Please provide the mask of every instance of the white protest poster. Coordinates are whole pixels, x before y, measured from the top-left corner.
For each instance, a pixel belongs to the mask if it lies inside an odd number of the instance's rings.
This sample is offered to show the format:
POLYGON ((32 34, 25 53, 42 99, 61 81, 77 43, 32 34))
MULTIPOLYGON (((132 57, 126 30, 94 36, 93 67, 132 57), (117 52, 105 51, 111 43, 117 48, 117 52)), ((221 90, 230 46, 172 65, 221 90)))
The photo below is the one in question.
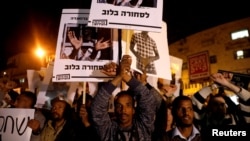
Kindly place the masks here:
POLYGON ((170 55, 170 61, 171 69, 172 77, 172 81, 177 87, 177 89, 174 94, 175 96, 179 96, 181 84, 180 83, 181 76, 182 74, 182 68, 183 60, 180 58, 173 56, 170 55))
POLYGON ((177 79, 181 78, 182 72, 182 68, 183 60, 180 58, 170 55, 171 70, 171 72, 175 74, 176 79, 177 79))
POLYGON ((83 95, 83 101, 87 100, 85 99, 84 98, 86 98, 85 94, 88 94, 93 97, 96 95, 98 88, 98 82, 71 82, 70 84, 70 88, 69 88, 67 97, 71 102, 72 100, 73 105, 75 104, 76 100, 82 96, 80 95, 83 95), (85 84, 85 88, 84 86, 85 84))
POLYGON ((73 82, 53 82, 52 80, 52 76, 54 67, 53 62, 50 62, 47 69, 46 69, 44 78, 40 86, 39 87, 39 91, 38 93, 36 107, 40 108, 49 109, 51 108, 51 100, 56 97, 58 96, 62 96, 67 99, 72 103, 72 98, 74 94, 75 93, 70 93, 73 91, 69 91, 70 89, 74 84, 73 82))
POLYGON ((111 77, 101 73, 101 71, 104 65, 112 61, 113 62, 118 63, 119 58, 118 37, 118 30, 116 29, 101 28, 91 27, 87 26, 89 13, 89 9, 63 9, 62 12, 59 30, 56 51, 54 66, 52 81, 55 82, 86 82, 84 81, 101 82, 106 81, 112 79, 111 77))
POLYGON ((131 68, 134 70, 142 73, 143 70, 145 70, 148 76, 159 77, 165 79, 172 80, 171 75, 170 62, 168 46, 167 35, 167 28, 166 23, 162 21, 161 23, 162 27, 162 31, 160 32, 152 32, 133 30, 123 30, 122 37, 122 55, 127 54, 131 56, 132 56, 132 63, 131 68))
POLYGON ((169 54, 170 61, 170 65, 171 75, 172 73, 171 79, 165 79, 149 76, 148 75, 147 81, 150 85, 154 86, 160 93, 162 93, 158 85, 160 85, 157 83, 160 83, 167 86, 171 86, 169 85, 172 84, 176 85, 176 89, 177 88, 173 94, 175 95, 173 96, 179 96, 180 92, 181 85, 180 82, 182 72, 182 68, 183 60, 180 58, 170 55, 169 54))
POLYGON ((35 93, 36 93, 36 91, 39 87, 40 84, 42 80, 41 81, 41 77, 38 71, 30 69, 28 70, 27 71, 28 88, 30 92, 31 91, 35 93))
POLYGON ((95 27, 112 28, 124 29, 139 30, 155 32, 161 32, 161 25, 163 9, 163 0, 92 0, 90 12, 88 25, 91 26, 95 27))
POLYGON ((31 136, 32 130, 31 128, 27 127, 27 124, 29 120, 34 118, 34 109, 7 108, 0 108, 0 141, 29 141, 31 136))

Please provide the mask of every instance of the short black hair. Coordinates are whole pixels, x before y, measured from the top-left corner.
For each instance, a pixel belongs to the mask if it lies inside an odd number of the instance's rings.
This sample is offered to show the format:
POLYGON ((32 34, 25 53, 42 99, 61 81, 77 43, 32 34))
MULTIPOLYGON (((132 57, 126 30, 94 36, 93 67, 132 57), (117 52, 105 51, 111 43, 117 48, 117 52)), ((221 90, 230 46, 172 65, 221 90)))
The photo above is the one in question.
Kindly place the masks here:
POLYGON ((117 100, 122 96, 126 95, 131 97, 132 99, 132 103, 135 108, 136 106, 136 101, 132 91, 128 90, 125 90, 118 92, 115 97, 114 100, 114 105, 118 104, 117 103, 117 100))
POLYGON ((26 96, 27 97, 31 99, 32 101, 32 106, 31 104, 32 108, 34 108, 37 101, 37 97, 36 94, 30 91, 21 91, 20 95, 26 96))
POLYGON ((12 89, 8 92, 8 94, 11 98, 11 100, 16 101, 16 99, 19 95, 20 94, 12 89))
POLYGON ((190 101, 192 104, 192 99, 190 97, 182 95, 178 96, 173 100, 172 105, 172 114, 175 119, 177 117, 176 112, 179 106, 179 103, 182 101, 190 101))
POLYGON ((217 98, 221 98, 220 97, 225 100, 225 104, 226 104, 226 100, 224 96, 221 94, 217 94, 213 95, 211 94, 210 93, 208 102, 207 106, 207 110, 211 110, 212 106, 213 107, 218 105, 214 105, 217 103, 215 99, 217 98))
POLYGON ((56 102, 61 102, 65 103, 65 109, 64 107, 63 117, 67 120, 69 120, 71 118, 73 110, 72 112, 72 110, 71 105, 68 100, 67 98, 62 95, 59 95, 57 96, 51 100, 51 105, 52 105, 56 102))

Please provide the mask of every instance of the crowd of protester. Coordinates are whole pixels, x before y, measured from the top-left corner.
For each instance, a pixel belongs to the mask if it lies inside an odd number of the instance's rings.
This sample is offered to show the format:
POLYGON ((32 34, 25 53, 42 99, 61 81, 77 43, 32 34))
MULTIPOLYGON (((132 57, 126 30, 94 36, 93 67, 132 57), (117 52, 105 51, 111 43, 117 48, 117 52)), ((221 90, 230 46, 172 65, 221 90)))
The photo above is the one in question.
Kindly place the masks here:
POLYGON ((242 127, 250 126, 250 91, 231 83, 222 73, 212 74, 210 78, 214 83, 199 90, 192 96, 185 96, 184 92, 175 97, 173 94, 178 87, 174 84, 166 84, 159 78, 157 88, 148 83, 146 72, 140 73, 131 69, 132 58, 128 55, 124 55, 119 64, 111 63, 104 66, 102 73, 115 77, 107 82, 101 82, 95 97, 87 93, 83 104, 83 95, 76 96, 73 105, 64 96, 58 96, 51 100, 51 110, 36 109, 35 105, 37 98, 35 93, 28 91, 21 91, 20 94, 13 93, 11 88, 7 89, 2 93, 1 108, 26 108, 35 109, 35 117, 29 121, 27 126, 32 129, 31 141, 125 141, 196 141, 205 140, 211 134, 209 130, 213 128, 227 127, 233 126, 242 127), (109 104, 109 100, 116 88, 121 87, 126 84, 129 89, 123 89, 116 94, 114 98, 114 113, 109 113, 108 108, 109 104), (229 90, 237 95, 239 104, 234 103, 224 91, 229 90))

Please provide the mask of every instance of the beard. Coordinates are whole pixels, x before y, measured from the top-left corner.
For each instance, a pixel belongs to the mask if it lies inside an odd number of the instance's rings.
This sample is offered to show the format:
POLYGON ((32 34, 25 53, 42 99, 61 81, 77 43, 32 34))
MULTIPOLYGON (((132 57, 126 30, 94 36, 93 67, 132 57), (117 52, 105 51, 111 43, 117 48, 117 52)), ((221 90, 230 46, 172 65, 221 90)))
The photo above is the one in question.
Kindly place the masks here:
POLYGON ((53 121, 54 120, 56 121, 62 119, 62 117, 57 113, 52 113, 51 117, 53 121))
POLYGON ((176 124, 182 127, 191 127, 193 125, 193 121, 183 121, 182 119, 178 119, 180 120, 176 121, 176 124))

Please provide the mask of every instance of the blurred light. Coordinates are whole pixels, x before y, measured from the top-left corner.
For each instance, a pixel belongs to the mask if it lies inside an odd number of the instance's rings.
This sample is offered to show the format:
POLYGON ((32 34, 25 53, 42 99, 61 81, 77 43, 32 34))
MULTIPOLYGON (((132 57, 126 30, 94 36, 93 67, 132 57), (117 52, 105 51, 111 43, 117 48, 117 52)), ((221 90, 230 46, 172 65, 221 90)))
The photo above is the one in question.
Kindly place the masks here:
POLYGON ((243 50, 239 50, 236 52, 237 58, 238 59, 243 59, 244 57, 244 51, 243 50))
POLYGON ((244 54, 243 50, 238 50, 237 52, 237 56, 243 56, 244 54))
POLYGON ((249 33, 248 29, 244 29, 242 30, 236 31, 231 33, 231 39, 234 40, 241 38, 249 37, 249 33))
POLYGON ((36 50, 36 55, 41 58, 45 56, 45 51, 43 49, 39 48, 36 50))

